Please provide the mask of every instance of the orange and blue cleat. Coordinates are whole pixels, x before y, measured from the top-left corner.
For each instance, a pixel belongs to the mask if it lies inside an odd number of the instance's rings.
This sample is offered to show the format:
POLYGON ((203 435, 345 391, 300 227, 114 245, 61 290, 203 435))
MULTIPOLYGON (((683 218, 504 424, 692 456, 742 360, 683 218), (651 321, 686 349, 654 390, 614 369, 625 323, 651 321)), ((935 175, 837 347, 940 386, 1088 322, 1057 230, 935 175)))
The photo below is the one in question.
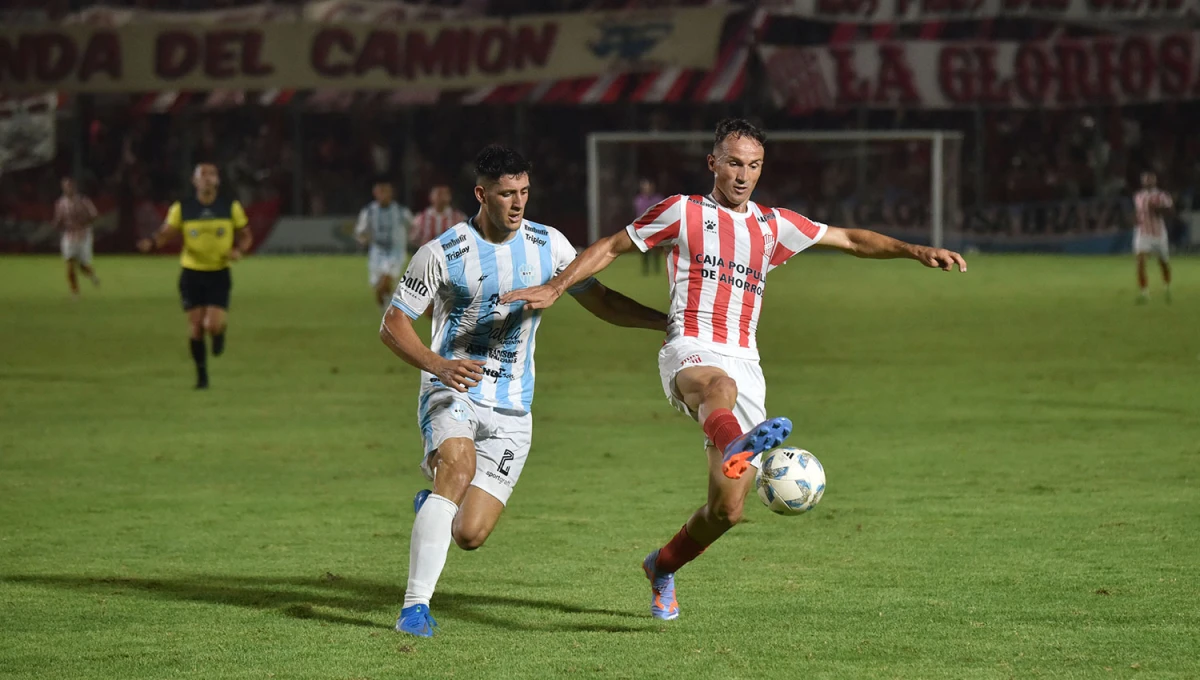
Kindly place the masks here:
POLYGON ((656 618, 664 620, 672 620, 679 617, 679 606, 675 594, 673 573, 659 574, 656 569, 656 563, 659 551, 655 550, 646 557, 643 563, 643 569, 652 586, 651 614, 656 618))
POLYGON ((761 453, 781 445, 792 432, 792 422, 786 418, 781 417, 767 419, 730 443, 723 452, 722 470, 726 477, 733 479, 740 479, 750 466, 750 461, 761 453))

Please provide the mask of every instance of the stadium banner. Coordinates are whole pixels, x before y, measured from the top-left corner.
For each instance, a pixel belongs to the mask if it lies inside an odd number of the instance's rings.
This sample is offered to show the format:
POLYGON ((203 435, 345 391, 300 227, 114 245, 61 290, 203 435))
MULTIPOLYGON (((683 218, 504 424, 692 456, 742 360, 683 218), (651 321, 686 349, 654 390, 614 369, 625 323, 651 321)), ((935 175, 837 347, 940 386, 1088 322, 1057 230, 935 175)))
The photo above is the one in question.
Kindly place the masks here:
POLYGON ((56 154, 56 114, 58 106, 58 96, 52 92, 33 96, 0 98, 0 173, 25 169, 51 162, 56 154))
POLYGON ((806 48, 761 46, 759 50, 778 104, 807 110, 849 107, 950 109, 955 108, 1062 108, 1093 105, 1152 103, 1173 100, 1200 99, 1200 32, 1135 33, 1112 37, 1031 42, 975 42, 951 41, 859 42, 806 48))
POLYGON ((510 19, 476 19, 379 25, 360 22, 321 23, 308 21, 212 25, 208 23, 129 23, 112 27, 81 25, 3 28, 0 32, 0 89, 7 91, 127 92, 229 88, 259 90, 282 88, 394 89, 401 87, 460 88, 676 67, 706 69, 713 67, 726 8, 719 6, 646 11, 541 15, 510 19))
POLYGON ((356 252, 360 248, 354 236, 354 227, 357 219, 356 215, 339 216, 301 217, 283 217, 277 220, 256 247, 256 252, 266 254, 348 254, 356 252))
POLYGON ((874 22, 899 23, 944 20, 973 20, 1022 17, 1093 22, 1098 21, 1144 19, 1167 19, 1200 14, 1200 0, 769 0, 758 6, 771 14, 787 15, 829 21, 870 23, 874 22))
POLYGON ((968 207, 963 215, 962 248, 989 251, 1015 251, 1108 254, 1130 252, 1134 222, 1133 205, 1129 198, 1115 197, 1105 199, 1071 200, 1030 203, 986 204, 968 207))

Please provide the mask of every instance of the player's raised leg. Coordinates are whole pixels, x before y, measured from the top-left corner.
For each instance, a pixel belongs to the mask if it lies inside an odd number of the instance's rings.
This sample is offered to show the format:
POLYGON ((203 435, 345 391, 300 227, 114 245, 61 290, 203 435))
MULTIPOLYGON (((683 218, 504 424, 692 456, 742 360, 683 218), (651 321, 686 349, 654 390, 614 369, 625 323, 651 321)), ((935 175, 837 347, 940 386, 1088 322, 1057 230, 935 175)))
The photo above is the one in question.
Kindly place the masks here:
POLYGON ((782 444, 793 428, 787 418, 770 418, 744 432, 732 410, 737 400, 737 382, 718 367, 698 366, 680 371, 675 378, 675 387, 684 402, 693 413, 697 414, 706 435, 722 452, 724 475, 739 479, 749 467, 749 461, 758 454, 782 444))
POLYGON ((200 389, 205 389, 209 386, 206 362, 207 351, 204 337, 204 323, 207 307, 197 306, 186 310, 189 334, 189 348, 195 366, 197 378, 195 388, 200 389))
POLYGON ((446 438, 433 454, 434 488, 421 505, 414 522, 411 539, 408 581, 401 613, 395 630, 423 637, 432 636, 436 623, 429 611, 429 603, 445 565, 459 508, 466 496, 475 472, 475 445, 473 440, 465 437, 446 438))

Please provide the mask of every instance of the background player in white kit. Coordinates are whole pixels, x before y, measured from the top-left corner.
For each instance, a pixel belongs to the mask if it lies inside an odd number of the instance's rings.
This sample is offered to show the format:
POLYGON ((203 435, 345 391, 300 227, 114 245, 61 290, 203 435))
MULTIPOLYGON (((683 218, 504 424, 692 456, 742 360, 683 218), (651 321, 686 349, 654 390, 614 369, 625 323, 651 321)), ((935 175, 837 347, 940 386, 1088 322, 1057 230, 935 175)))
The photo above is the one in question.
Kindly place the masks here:
POLYGON ((1171 280, 1171 271, 1169 263, 1169 236, 1164 219, 1172 213, 1173 201, 1168 193, 1158 188, 1156 174, 1152 172, 1143 172, 1141 176, 1141 189, 1134 194, 1135 218, 1135 230, 1133 244, 1137 265, 1137 273, 1140 292, 1137 300, 1140 305, 1149 301, 1148 280, 1146 269, 1146 256, 1151 253, 1157 256, 1163 277, 1165 299, 1169 302, 1171 298, 1170 286, 1171 280))
POLYGON ((78 297, 79 291, 76 273, 76 266, 95 286, 99 286, 99 280, 92 266, 93 252, 93 237, 91 225, 98 215, 96 208, 90 199, 78 192, 74 180, 65 176, 61 181, 62 195, 56 200, 52 224, 55 228, 63 231, 61 238, 61 250, 66 269, 69 287, 73 297, 78 297))
POLYGON ((394 202, 392 185, 389 180, 381 178, 374 183, 372 192, 375 200, 360 212, 355 228, 355 236, 361 244, 368 246, 369 282, 374 292, 376 304, 385 309, 397 280, 405 265, 408 234, 414 216, 409 209, 394 202))
POLYGON ((678 618, 673 573, 696 557, 741 519, 744 498, 752 487, 754 476, 744 474, 760 453, 781 443, 793 426, 786 418, 766 418, 765 383, 758 359, 755 336, 767 272, 815 244, 867 258, 912 258, 932 268, 967 270, 962 257, 952 251, 908 244, 868 230, 843 229, 813 222, 790 210, 760 206, 749 200, 763 169, 765 134, 744 119, 730 119, 719 122, 708 164, 715 181, 710 195, 672 196, 659 203, 627 228, 592 245, 549 284, 504 295, 502 303, 526 299, 531 310, 548 307, 574 282, 593 276, 622 254, 666 246, 671 295, 669 336, 659 355, 660 376, 668 400, 677 408, 703 424, 708 458, 708 499, 667 544, 647 556, 642 566, 652 585, 651 614, 660 619, 678 618))
MULTIPOLYGON (((401 359, 422 370, 418 420, 424 442, 421 470, 433 481, 433 491, 421 491, 413 501, 417 515, 412 531, 408 582, 397 631, 429 637, 436 626, 428 607, 452 540, 467 551, 480 547, 494 528, 521 473, 531 446, 535 337, 542 313, 499 302, 502 293, 547 282, 575 258, 576 251, 558 230, 523 219, 528 196, 530 164, 513 149, 489 145, 476 158, 478 214, 419 248, 397 289, 381 326, 381 338, 401 359), (433 305, 433 339, 427 348, 410 323, 433 305)), ((589 277, 567 289, 592 315, 615 325, 667 331, 667 316, 610 290, 589 277)))
POLYGON ((438 185, 431 188, 429 196, 430 204, 414 218, 412 227, 409 234, 410 247, 414 251, 422 245, 435 238, 456 225, 466 220, 465 214, 451 205, 452 197, 450 187, 445 185, 438 185))

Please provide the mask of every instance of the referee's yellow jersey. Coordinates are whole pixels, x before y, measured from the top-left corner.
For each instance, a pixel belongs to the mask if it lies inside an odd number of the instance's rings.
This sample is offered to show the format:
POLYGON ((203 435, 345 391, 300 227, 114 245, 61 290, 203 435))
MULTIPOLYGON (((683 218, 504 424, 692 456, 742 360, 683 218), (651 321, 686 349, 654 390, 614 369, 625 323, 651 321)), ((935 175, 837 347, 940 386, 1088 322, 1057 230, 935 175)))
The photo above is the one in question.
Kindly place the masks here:
POLYGON ((234 245, 234 232, 246 227, 248 220, 243 208, 238 201, 218 196, 211 204, 204 204, 194 197, 171 204, 165 220, 170 227, 182 231, 183 243, 181 254, 181 263, 184 268, 199 271, 217 271, 227 268, 229 263, 228 256, 234 245))

